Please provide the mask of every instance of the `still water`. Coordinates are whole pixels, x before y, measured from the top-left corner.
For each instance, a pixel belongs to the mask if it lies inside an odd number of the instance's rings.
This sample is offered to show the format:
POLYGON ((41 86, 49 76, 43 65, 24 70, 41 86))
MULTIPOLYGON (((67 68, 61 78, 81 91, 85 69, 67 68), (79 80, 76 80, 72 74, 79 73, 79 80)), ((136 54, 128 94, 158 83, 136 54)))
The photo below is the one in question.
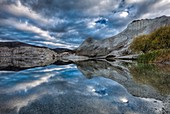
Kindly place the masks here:
POLYGON ((0 114, 162 114, 162 113, 166 114, 170 113, 170 65, 153 65, 132 63, 116 61, 111 62, 105 61, 83 61, 81 62, 77 62, 73 64, 60 65, 54 64, 42 67, 38 67, 13 71, 8 68, 7 70, 4 69, 0 71, 0 114))

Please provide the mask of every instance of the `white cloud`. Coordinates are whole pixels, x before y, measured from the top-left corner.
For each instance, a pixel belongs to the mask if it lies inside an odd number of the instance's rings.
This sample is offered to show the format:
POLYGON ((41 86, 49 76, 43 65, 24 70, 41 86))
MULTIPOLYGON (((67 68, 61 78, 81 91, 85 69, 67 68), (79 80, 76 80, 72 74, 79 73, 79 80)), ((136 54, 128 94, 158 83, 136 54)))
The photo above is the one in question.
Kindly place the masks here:
POLYGON ((126 3, 130 4, 143 2, 148 1, 146 0, 126 0, 126 3))
POLYGON ((78 45, 74 45, 74 46, 71 44, 62 42, 62 41, 55 42, 45 41, 39 41, 35 43, 38 44, 42 44, 49 47, 53 48, 54 47, 58 47, 62 48, 73 49, 78 47, 78 45))
POLYGON ((20 1, 21 0, 17 0, 17 5, 15 4, 8 4, 2 5, 0 9, 1 9, 6 12, 16 16, 24 16, 30 19, 36 20, 37 22, 46 24, 49 23, 49 20, 44 18, 44 17, 38 14, 34 11, 33 11, 27 7, 23 6, 20 1))
POLYGON ((125 18, 128 16, 128 12, 125 11, 120 13, 120 17, 125 18))
POLYGON ((141 19, 146 18, 153 18, 158 17, 163 15, 170 16, 170 0, 161 0, 151 6, 149 8, 149 12, 147 12, 140 16, 142 17, 140 17, 141 19))
POLYGON ((48 31, 45 31, 40 28, 38 28, 38 27, 28 23, 28 22, 21 23, 18 21, 14 19, 0 19, 0 24, 3 25, 10 26, 14 27, 19 30, 31 32, 37 34, 43 38, 47 40, 55 40, 55 38, 50 36, 48 31))

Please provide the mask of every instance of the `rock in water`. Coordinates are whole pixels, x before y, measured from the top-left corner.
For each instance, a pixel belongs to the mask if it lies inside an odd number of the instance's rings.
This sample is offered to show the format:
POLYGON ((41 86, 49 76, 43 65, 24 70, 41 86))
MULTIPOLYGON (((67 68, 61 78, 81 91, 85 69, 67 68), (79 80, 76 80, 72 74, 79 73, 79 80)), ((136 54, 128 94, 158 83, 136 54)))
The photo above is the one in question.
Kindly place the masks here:
POLYGON ((164 16, 153 19, 148 19, 136 20, 132 22, 128 25, 126 29, 117 35, 110 38, 105 39, 101 40, 95 40, 91 38, 89 38, 82 43, 76 50, 76 53, 80 55, 93 57, 108 56, 108 55, 119 56, 126 55, 130 53, 128 49, 128 48, 134 37, 145 34, 149 34, 150 33, 156 29, 161 28, 159 27, 170 25, 170 17, 164 16))

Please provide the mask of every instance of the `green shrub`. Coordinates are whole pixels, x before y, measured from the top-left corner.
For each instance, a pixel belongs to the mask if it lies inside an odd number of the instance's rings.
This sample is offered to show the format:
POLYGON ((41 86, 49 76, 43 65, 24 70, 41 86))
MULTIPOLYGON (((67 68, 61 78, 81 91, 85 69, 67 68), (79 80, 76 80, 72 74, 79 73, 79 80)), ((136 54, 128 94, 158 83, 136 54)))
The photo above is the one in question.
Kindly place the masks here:
POLYGON ((130 49, 134 52, 138 52, 142 51, 143 53, 147 53, 149 51, 160 49, 166 49, 170 48, 170 26, 166 26, 162 27, 155 31, 147 35, 142 35, 135 38, 131 44, 130 49))
POLYGON ((170 48, 170 26, 164 26, 166 27, 162 27, 150 34, 148 38, 151 40, 151 45, 150 50, 165 49, 166 49, 170 48))
POLYGON ((170 30, 170 26, 164 26, 147 35, 142 35, 135 38, 131 44, 130 47, 131 51, 137 53, 143 52, 143 53, 138 59, 139 62, 146 62, 144 63, 153 62, 157 62, 170 61, 170 30))
POLYGON ((150 51, 150 52, 140 55, 137 60, 139 61, 137 62, 148 63, 157 62, 162 63, 163 62, 170 61, 170 49, 162 49, 160 50, 150 51))
POLYGON ((150 40, 149 40, 147 35, 143 35, 139 36, 133 40, 133 41, 130 47, 132 51, 137 52, 141 52, 146 53, 147 52, 149 48, 150 40))

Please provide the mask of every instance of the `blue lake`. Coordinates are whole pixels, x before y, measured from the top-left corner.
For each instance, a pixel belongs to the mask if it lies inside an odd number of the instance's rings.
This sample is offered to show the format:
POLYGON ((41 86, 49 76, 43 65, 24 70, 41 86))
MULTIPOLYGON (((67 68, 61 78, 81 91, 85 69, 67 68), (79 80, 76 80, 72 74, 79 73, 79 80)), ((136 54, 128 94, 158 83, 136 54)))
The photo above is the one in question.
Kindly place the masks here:
POLYGON ((24 70, 14 71, 4 70, 4 69, 0 71, 0 114, 154 114, 169 113, 170 99, 170 69, 169 65, 164 66, 158 65, 149 65, 133 63, 128 63, 117 61, 112 62, 102 61, 85 61, 81 62, 76 62, 75 64, 59 65, 54 64, 42 67, 29 68, 24 70))

